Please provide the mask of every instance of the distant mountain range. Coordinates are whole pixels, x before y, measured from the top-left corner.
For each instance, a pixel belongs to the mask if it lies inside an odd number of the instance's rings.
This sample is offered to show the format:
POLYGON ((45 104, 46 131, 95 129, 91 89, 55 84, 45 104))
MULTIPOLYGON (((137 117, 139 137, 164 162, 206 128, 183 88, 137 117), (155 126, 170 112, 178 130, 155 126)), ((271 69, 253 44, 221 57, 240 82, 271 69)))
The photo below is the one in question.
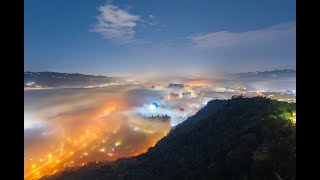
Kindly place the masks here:
POLYGON ((263 71, 250 72, 244 73, 239 73, 233 74, 233 77, 237 78, 246 79, 250 79, 254 80, 254 79, 258 80, 263 79, 276 79, 291 78, 295 78, 296 76, 296 70, 288 69, 285 69, 281 70, 263 71))
POLYGON ((102 76, 87 75, 76 73, 69 73, 47 72, 28 72, 28 71, 24 73, 24 83, 25 87, 33 87, 37 86, 46 87, 51 87, 72 86, 86 86, 103 84, 112 82, 117 81, 119 81, 121 78, 102 76))
POLYGON ((82 167, 68 170, 55 175, 41 178, 43 180, 100 180, 104 179, 113 180, 139 179, 144 180, 168 180, 189 179, 204 180, 208 179, 225 180, 231 179, 236 180, 248 179, 253 180, 296 179, 296 139, 295 116, 296 105, 292 103, 281 102, 260 97, 250 98, 236 97, 229 100, 215 100, 208 102, 208 104, 194 116, 189 118, 170 132, 169 134, 158 142, 155 147, 149 148, 148 152, 135 157, 127 158, 123 158, 111 163, 91 163, 82 167))

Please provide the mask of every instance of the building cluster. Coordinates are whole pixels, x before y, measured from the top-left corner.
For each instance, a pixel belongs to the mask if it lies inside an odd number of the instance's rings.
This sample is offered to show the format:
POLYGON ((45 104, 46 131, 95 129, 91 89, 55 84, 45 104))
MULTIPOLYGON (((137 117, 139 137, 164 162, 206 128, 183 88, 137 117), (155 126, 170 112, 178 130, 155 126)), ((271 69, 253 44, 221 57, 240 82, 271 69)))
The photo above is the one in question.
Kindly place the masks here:
POLYGON ((170 88, 183 88, 184 86, 184 84, 180 83, 172 83, 167 86, 170 88))
POLYGON ((175 93, 170 93, 170 99, 176 99, 180 98, 180 95, 175 93))
POLYGON ((191 98, 192 96, 191 92, 183 92, 182 95, 183 98, 191 98))
POLYGON ((141 115, 143 116, 143 118, 157 121, 168 122, 170 123, 171 117, 166 114, 167 115, 159 115, 159 114, 155 116, 152 115, 150 116, 141 115))

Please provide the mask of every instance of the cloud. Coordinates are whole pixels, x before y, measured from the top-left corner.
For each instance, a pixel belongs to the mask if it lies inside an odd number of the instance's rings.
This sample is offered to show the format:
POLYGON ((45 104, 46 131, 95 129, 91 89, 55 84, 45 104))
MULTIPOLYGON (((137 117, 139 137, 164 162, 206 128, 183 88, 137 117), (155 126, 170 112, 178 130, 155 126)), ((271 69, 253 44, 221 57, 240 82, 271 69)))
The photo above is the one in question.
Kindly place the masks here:
POLYGON ((94 27, 92 31, 97 32, 103 35, 103 37, 107 39, 119 41, 125 43, 132 41, 134 38, 135 32, 134 28, 137 26, 137 22, 140 20, 140 16, 131 14, 127 11, 119 8, 116 6, 112 6, 114 5, 106 4, 108 5, 101 6, 97 9, 100 11, 100 15, 96 17, 98 22, 94 25, 94 27))
POLYGON ((148 19, 146 19, 147 24, 151 26, 159 25, 158 24, 158 23, 155 17, 155 16, 150 14, 149 16, 148 14, 148 19))
POLYGON ((263 29, 245 31, 247 32, 236 32, 222 31, 205 34, 195 35, 188 37, 191 41, 192 46, 197 47, 195 48, 205 49, 230 46, 248 44, 258 42, 264 42, 283 39, 288 38, 295 38, 296 32, 296 22, 288 22, 286 23, 277 24, 263 29))

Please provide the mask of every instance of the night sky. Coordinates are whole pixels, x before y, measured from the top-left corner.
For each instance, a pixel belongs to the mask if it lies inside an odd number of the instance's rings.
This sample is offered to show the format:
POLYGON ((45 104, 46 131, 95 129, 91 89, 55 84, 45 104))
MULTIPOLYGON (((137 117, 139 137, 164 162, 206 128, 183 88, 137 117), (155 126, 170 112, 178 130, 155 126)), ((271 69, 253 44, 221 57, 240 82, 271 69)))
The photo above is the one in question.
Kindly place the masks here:
POLYGON ((95 0, 53 0, 49 1, 39 0, 26 0, 25 5, 25 42, 24 46, 25 54, 25 71, 44 71, 73 72, 93 74, 136 73, 207 74, 285 69, 295 69, 296 65, 296 2, 292 0, 248 0, 234 1, 206 0, 196 1, 186 0, 182 1, 164 0, 119 0, 115 1, 95 0))

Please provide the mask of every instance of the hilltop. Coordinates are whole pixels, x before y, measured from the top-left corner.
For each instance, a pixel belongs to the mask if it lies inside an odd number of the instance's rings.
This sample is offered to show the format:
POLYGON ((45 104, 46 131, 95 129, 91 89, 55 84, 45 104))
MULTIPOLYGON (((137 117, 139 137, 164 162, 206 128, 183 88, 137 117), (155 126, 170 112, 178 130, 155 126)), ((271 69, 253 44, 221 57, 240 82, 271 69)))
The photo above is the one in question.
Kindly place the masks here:
POLYGON ((117 161, 109 163, 92 163, 77 169, 73 169, 51 176, 41 178, 44 180, 50 180, 54 179, 59 180, 66 179, 70 180, 109 179, 170 179, 174 180, 181 179, 205 179, 226 180, 232 179, 236 180, 245 179, 255 180, 292 179, 296 179, 296 133, 295 118, 296 104, 277 101, 261 97, 246 98, 241 97, 235 97, 230 100, 212 100, 201 110, 195 115, 173 129, 167 136, 162 139, 153 147, 149 148, 148 152, 135 157, 119 159, 117 161))

